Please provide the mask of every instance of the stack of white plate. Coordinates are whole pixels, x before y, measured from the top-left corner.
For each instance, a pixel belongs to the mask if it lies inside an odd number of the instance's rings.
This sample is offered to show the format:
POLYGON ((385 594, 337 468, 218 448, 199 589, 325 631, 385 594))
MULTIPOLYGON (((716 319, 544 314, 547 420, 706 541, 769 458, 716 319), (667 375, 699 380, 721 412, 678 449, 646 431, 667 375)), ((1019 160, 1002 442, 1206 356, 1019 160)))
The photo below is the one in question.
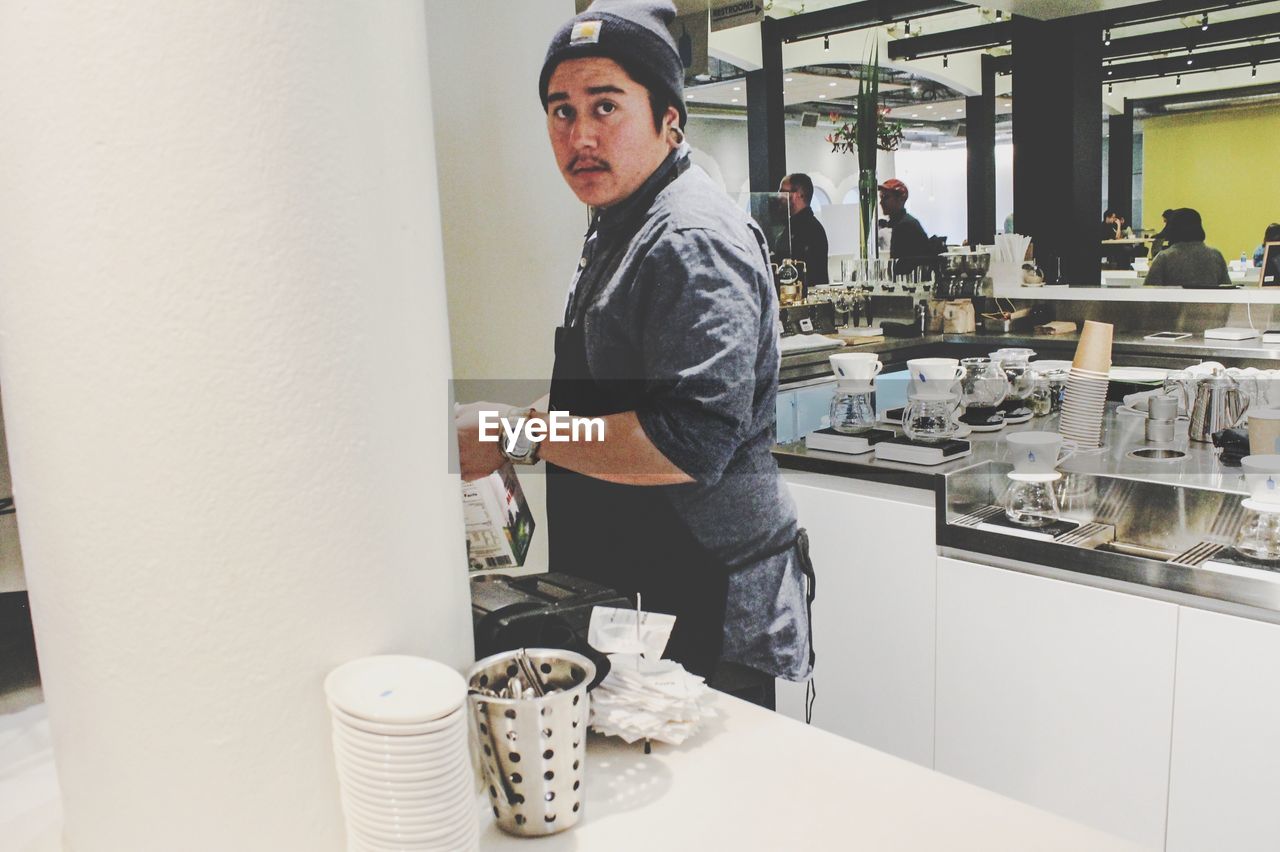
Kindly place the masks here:
POLYGON ((1097 449, 1102 445, 1103 425, 1109 376, 1107 372, 1090 371, 1072 367, 1066 384, 1060 418, 1059 429, 1066 445, 1077 450, 1097 449))
POLYGON ((324 683, 333 722, 333 743, 350 850, 385 852, 392 850, 478 850, 478 815, 465 712, 466 683, 456 671, 436 661, 408 656, 375 656, 348 662, 331 672, 324 683))

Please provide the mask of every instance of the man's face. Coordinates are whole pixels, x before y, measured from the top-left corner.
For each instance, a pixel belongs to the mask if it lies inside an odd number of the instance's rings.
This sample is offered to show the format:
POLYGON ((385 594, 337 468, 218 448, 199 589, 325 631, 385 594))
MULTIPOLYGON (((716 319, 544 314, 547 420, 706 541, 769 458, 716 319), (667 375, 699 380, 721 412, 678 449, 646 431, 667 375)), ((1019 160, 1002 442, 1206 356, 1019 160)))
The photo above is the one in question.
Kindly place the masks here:
POLYGON ((802 191, 798 188, 793 188, 789 179, 785 179, 780 183, 779 192, 788 194, 788 200, 790 215, 794 216, 801 212, 806 206, 802 191))
POLYGON ((905 199, 901 194, 894 192, 880 191, 880 206, 883 213, 887 216, 892 216, 904 209, 905 205, 905 199))
POLYGON ((679 113, 669 106, 661 130, 655 129, 648 91, 632 79, 612 58, 592 57, 566 60, 557 66, 548 83, 548 130, 557 164, 574 194, 587 205, 604 208, 625 200, 654 172, 673 147, 666 129, 678 123, 679 113))

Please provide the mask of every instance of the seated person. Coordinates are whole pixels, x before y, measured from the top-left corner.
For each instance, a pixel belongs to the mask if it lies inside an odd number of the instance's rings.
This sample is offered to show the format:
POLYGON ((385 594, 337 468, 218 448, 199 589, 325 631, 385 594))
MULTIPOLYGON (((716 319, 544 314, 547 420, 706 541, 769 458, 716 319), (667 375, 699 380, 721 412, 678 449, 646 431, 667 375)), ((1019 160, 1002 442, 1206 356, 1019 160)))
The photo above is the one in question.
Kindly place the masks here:
POLYGON ((1103 219, 1100 229, 1100 239, 1104 241, 1119 239, 1123 238, 1125 220, 1123 216, 1108 208, 1103 215, 1103 219))
POLYGON ((1153 237, 1149 257, 1153 259, 1165 248, 1166 244, 1163 235, 1163 229, 1168 225, 1168 217, 1172 210, 1166 208, 1162 213, 1162 230, 1153 237))
POLYGON ((1253 255, 1253 267, 1261 267, 1264 259, 1266 244, 1270 242, 1276 242, 1280 241, 1280 223, 1271 223, 1265 230, 1262 244, 1258 246, 1253 255))
POLYGON ((1152 262, 1145 283, 1149 285, 1168 285, 1196 288, 1222 287, 1231 285, 1225 260, 1221 252, 1205 244, 1205 234, 1199 213, 1190 207, 1168 211, 1166 228, 1160 233, 1167 245, 1152 262))
MULTIPOLYGON (((1126 220, 1123 215, 1113 210, 1109 209, 1104 212, 1103 221, 1100 227, 1100 237, 1102 241, 1123 239, 1125 235, 1126 220)), ((1130 268, 1133 257, 1131 246, 1108 245, 1104 247, 1103 256, 1105 268, 1110 269, 1126 269, 1130 268)))

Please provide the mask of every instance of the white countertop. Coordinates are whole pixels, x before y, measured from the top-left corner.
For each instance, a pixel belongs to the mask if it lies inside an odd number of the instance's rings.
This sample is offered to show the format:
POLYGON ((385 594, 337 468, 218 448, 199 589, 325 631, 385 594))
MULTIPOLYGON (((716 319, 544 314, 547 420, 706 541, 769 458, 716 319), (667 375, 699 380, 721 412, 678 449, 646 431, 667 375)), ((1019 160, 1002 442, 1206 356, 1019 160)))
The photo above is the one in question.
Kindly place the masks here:
POLYGON ((593 736, 589 743, 586 784, 589 796, 583 821, 569 831, 536 841, 504 835, 490 819, 481 834, 481 849, 532 852, 591 850, 662 852, 669 850, 860 850, 917 852, 1021 852, 1138 850, 1138 846, 723 695, 716 700, 721 716, 706 730, 679 748, 656 744, 652 754, 644 755, 641 746, 593 736))
MULTIPOLYGON (((1055 852, 1131 852, 1141 847, 726 696, 716 697, 720 717, 680 748, 656 744, 649 756, 639 746, 593 735, 589 742, 585 785, 589 795, 583 820, 565 833, 535 840, 507 836, 497 828, 481 798, 481 849, 529 852, 592 850, 661 852, 690 849, 774 852, 790 849, 850 849, 903 852, 1055 852)), ((60 805, 43 705, 0 718, 0 833, 6 849, 53 852, 60 849, 60 805)))

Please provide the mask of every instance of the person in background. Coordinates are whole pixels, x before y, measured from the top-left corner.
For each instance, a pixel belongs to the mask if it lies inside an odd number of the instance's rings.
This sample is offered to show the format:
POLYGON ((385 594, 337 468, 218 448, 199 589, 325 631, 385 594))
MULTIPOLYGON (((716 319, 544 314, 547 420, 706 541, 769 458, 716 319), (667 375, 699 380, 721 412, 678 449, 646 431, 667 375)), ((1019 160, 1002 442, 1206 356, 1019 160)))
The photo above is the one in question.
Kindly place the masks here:
POLYGON ((829 284, 828 261, 828 240, 823 226, 812 210, 813 184, 810 177, 803 173, 794 173, 781 180, 779 192, 788 194, 790 215, 790 252, 788 256, 793 260, 805 263, 805 287, 829 284))
POLYGON ((901 263, 895 264, 895 274, 904 274, 919 266, 934 261, 934 252, 929 237, 919 221, 904 210, 909 194, 908 186, 899 179, 890 179, 878 186, 880 206, 886 218, 879 221, 878 240, 882 248, 887 245, 890 258, 901 263))
POLYGON ((1125 220, 1123 216, 1115 211, 1108 209, 1103 213, 1103 219, 1100 230, 1100 238, 1105 241, 1119 239, 1123 238, 1124 234, 1125 220))
POLYGON ((1166 226, 1160 234, 1168 245, 1152 262, 1145 283, 1149 285, 1169 285, 1193 288, 1209 288, 1231 286, 1226 262, 1220 251, 1205 244, 1205 234, 1199 212, 1188 207, 1167 211, 1166 226))
POLYGON ((1271 223, 1265 230, 1262 243, 1258 246, 1253 255, 1253 267, 1261 267, 1264 259, 1266 244, 1270 242, 1275 242, 1280 241, 1280 223, 1271 223))
POLYGON ((1172 210, 1166 209, 1161 213, 1162 221, 1162 230, 1153 237, 1149 257, 1152 261, 1167 245, 1163 237, 1163 230, 1168 226, 1168 218, 1172 210))
POLYGON ((745 668, 770 695, 774 677, 804 681, 813 669, 810 616, 813 571, 794 503, 772 455, 779 370, 778 305, 761 229, 692 161, 685 135, 684 69, 668 27, 676 14, 672 0, 599 0, 561 26, 550 42, 538 82, 555 164, 574 195, 592 211, 555 342, 549 397, 515 408, 480 401, 455 410, 462 478, 471 481, 504 465, 545 463, 550 568, 641 597, 644 610, 677 616, 665 655, 708 678, 726 661, 745 668), (571 440, 544 438, 551 414, 601 420, 604 433, 571 440), (479 425, 496 411, 520 438, 506 445, 483 440, 479 425))
MULTIPOLYGON (((1108 245, 1103 247, 1104 268, 1113 269, 1127 269, 1131 266, 1133 248, 1128 245, 1108 245)), ((1103 221, 1101 225, 1100 236, 1103 241, 1124 239, 1126 221, 1123 215, 1108 208, 1103 215, 1103 221)))

